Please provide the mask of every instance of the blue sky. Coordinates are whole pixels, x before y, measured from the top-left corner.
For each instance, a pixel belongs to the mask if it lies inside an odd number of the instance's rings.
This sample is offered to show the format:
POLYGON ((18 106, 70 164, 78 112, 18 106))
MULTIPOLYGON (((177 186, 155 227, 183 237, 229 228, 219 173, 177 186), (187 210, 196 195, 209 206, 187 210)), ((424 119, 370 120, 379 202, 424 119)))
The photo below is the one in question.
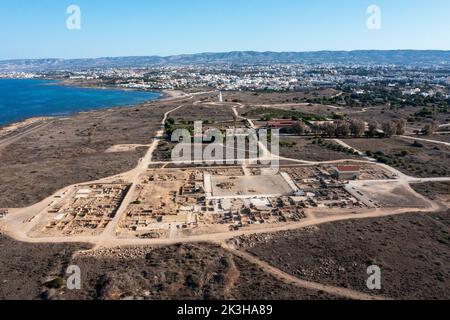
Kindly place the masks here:
POLYGON ((282 51, 346 50, 365 49, 439 49, 450 50, 450 1, 445 0, 267 0, 71 0, 0 0, 0 59, 23 58, 70 58, 139 55, 167 55, 187 53, 232 51, 237 50, 282 51), (369 30, 366 25, 367 17, 366 8, 373 3, 381 8, 382 26, 380 31, 369 30), (67 7, 74 4, 81 8, 81 30, 67 30, 66 21, 69 16, 66 12, 67 7))

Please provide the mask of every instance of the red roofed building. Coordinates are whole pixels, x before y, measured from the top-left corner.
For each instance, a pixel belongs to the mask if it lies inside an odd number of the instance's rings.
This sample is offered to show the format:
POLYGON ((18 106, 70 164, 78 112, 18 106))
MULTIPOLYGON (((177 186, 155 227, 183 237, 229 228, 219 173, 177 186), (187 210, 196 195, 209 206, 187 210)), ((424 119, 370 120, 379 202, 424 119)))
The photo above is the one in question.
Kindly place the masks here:
POLYGON ((280 119, 282 120, 275 120, 269 121, 267 122, 267 126, 268 128, 277 129, 288 128, 294 126, 297 122, 297 121, 285 119, 280 119))

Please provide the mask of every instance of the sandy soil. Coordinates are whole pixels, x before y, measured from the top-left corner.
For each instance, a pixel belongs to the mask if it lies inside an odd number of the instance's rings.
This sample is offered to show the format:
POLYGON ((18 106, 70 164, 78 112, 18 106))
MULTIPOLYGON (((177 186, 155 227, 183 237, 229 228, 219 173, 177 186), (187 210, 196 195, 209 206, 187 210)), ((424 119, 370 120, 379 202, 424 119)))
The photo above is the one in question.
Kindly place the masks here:
POLYGON ((104 152, 109 153, 115 153, 130 152, 135 151, 137 150, 135 149, 148 147, 148 145, 130 144, 127 144, 123 145, 115 145, 109 148, 104 152))

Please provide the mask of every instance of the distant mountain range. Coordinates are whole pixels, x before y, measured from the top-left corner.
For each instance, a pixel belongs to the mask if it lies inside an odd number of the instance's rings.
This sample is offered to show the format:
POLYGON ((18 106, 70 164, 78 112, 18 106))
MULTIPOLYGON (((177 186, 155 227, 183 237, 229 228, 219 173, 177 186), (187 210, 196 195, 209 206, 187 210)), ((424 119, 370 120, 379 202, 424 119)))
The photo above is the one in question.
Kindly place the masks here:
POLYGON ((22 72, 65 70, 80 70, 97 68, 142 67, 147 67, 169 65, 202 65, 225 64, 341 64, 382 65, 391 64, 396 65, 425 66, 450 65, 450 51, 440 51, 428 50, 424 51, 406 50, 379 51, 374 50, 366 51, 328 51, 306 52, 266 52, 240 51, 221 53, 207 53, 180 55, 163 57, 159 56, 112 57, 89 59, 31 59, 9 60, 0 61, 0 71, 4 72, 13 71, 22 72))

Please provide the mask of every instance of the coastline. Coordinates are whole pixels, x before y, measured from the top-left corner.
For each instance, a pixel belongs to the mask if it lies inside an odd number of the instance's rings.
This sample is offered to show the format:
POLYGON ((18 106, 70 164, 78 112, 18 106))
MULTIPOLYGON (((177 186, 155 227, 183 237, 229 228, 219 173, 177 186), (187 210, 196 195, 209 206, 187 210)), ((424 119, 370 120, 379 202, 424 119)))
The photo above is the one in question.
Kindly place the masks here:
MULTIPOLYGON (((99 90, 103 89, 108 90, 133 91, 144 92, 150 92, 160 94, 157 98, 141 102, 128 105, 115 105, 103 108, 87 108, 84 110, 73 112, 62 113, 57 115, 45 115, 25 118, 0 124, 0 139, 5 136, 12 133, 17 130, 33 125, 37 123, 63 117, 71 117, 81 113, 86 113, 96 111, 106 111, 119 108, 132 108, 155 102, 166 101, 183 97, 185 93, 181 91, 173 90, 150 91, 134 89, 130 89, 117 87, 112 87, 97 85, 84 86, 66 82, 60 79, 53 79, 49 78, 43 79, 42 78, 36 79, 29 79, 11 78, 9 79, 30 80, 42 80, 57 81, 56 83, 48 85, 57 85, 78 88, 90 88, 99 90)), ((5 80, 9 78, 1 78, 5 80)))
POLYGON ((97 89, 114 90, 129 91, 144 92, 148 92, 159 93, 160 97, 150 101, 163 101, 167 100, 180 98, 187 95, 183 91, 179 90, 169 89, 161 89, 163 90, 156 89, 144 90, 136 88, 129 88, 113 86, 108 86, 100 84, 89 83, 89 84, 78 83, 75 81, 70 81, 66 80, 56 79, 47 78, 42 80, 53 80, 58 81, 57 85, 81 88, 90 88, 97 89))

